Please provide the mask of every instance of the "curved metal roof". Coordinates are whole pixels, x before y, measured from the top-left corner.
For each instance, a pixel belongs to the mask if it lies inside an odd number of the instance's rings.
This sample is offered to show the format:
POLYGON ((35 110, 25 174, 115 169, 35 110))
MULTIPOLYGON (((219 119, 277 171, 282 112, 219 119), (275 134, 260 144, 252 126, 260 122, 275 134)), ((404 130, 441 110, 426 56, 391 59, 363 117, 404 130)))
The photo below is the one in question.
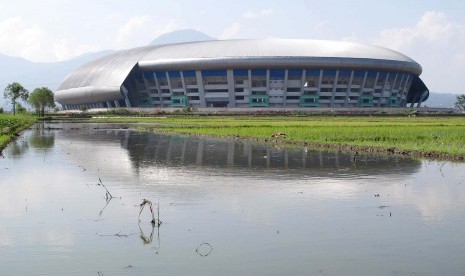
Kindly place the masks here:
POLYGON ((413 60, 398 52, 377 46, 347 42, 318 40, 276 39, 267 39, 265 40, 225 40, 175 44, 160 46, 147 53, 139 62, 139 67, 151 69, 159 67, 189 67, 202 69, 206 67, 216 67, 220 65, 234 67, 247 65, 260 66, 333 66, 339 66, 343 65, 351 67, 376 65, 378 68, 386 66, 391 69, 402 69, 418 75, 421 73, 421 66, 413 60))
POLYGON ((234 68, 258 68, 268 67, 299 68, 312 67, 352 68, 369 69, 374 68, 407 72, 420 75, 422 70, 420 65, 408 57, 398 52, 377 46, 346 42, 317 40, 267 39, 265 40, 222 40, 149 46, 119 51, 86 64, 76 70, 67 76, 56 92, 56 100, 61 103, 80 104, 86 100, 92 102, 121 98, 121 86, 133 68, 137 65, 144 70, 234 68), (98 93, 98 89, 106 93, 98 93))

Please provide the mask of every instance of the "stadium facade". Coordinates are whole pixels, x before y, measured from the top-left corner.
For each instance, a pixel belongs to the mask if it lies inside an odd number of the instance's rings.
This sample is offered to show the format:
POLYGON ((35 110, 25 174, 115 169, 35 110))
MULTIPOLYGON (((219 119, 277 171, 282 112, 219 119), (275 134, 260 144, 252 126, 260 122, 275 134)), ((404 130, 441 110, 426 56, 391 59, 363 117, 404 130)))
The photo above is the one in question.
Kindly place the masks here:
POLYGON ((190 107, 197 108, 220 107, 237 108, 264 107, 289 108, 392 107, 420 106, 429 96, 428 89, 419 77, 423 69, 418 63, 403 54, 382 47, 346 42, 310 40, 292 40, 271 39, 267 40, 225 40, 159 45, 123 50, 101 58, 84 65, 68 75, 55 93, 55 99, 67 110, 79 109, 83 104, 88 108, 144 107, 190 107))

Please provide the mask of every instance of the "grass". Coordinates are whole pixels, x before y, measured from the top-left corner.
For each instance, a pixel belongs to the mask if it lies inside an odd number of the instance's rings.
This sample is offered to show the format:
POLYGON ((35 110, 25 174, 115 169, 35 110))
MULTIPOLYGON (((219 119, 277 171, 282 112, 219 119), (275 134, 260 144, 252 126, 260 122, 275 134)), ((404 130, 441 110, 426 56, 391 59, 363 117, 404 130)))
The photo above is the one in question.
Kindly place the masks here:
POLYGON ((9 142, 22 131, 26 128, 33 124, 37 121, 37 117, 30 115, 24 115, 20 114, 14 116, 10 114, 0 114, 0 152, 6 145, 9 142))
POLYGON ((261 117, 245 116, 238 117, 226 116, 170 116, 168 117, 149 118, 137 117, 120 117, 91 119, 95 121, 138 123, 149 123, 157 125, 145 125, 139 127, 144 129, 181 133, 214 136, 214 137, 229 137, 264 140, 278 143, 301 144, 307 144, 317 147, 336 147, 344 149, 389 152, 403 154, 465 160, 465 119, 461 117, 298 117, 276 116, 261 117), (276 132, 283 132, 287 135, 285 139, 269 139, 276 132))

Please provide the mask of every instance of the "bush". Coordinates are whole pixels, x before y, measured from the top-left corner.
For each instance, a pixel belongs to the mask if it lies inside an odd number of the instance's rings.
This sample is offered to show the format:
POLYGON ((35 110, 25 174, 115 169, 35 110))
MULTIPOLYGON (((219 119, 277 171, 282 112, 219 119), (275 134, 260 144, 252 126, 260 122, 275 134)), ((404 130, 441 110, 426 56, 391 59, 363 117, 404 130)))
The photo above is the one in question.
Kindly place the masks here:
POLYGON ((4 113, 4 109, 2 108, 0 108, 0 114, 4 113))

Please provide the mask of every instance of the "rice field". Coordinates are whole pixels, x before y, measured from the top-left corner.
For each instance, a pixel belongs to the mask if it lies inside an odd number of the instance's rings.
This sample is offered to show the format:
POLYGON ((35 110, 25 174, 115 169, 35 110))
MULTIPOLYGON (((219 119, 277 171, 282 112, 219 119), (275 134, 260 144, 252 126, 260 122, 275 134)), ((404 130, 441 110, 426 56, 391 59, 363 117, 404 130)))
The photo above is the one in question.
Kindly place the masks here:
POLYGON ((93 119, 93 121, 111 121, 148 123, 138 127, 150 130, 223 137, 264 140, 276 143, 299 144, 306 144, 316 147, 327 147, 357 150, 388 152, 410 155, 427 156, 443 158, 465 160, 465 118, 461 117, 296 117, 276 116, 262 117, 244 116, 240 117, 224 116, 171 116, 154 118, 130 117, 93 119), (270 138, 278 132, 286 134, 283 138, 270 138))
POLYGON ((33 124, 37 120, 35 116, 27 115, 23 115, 19 114, 14 116, 9 114, 0 114, 0 151, 5 147, 8 142, 12 140, 14 136, 15 136, 23 130, 33 124))

